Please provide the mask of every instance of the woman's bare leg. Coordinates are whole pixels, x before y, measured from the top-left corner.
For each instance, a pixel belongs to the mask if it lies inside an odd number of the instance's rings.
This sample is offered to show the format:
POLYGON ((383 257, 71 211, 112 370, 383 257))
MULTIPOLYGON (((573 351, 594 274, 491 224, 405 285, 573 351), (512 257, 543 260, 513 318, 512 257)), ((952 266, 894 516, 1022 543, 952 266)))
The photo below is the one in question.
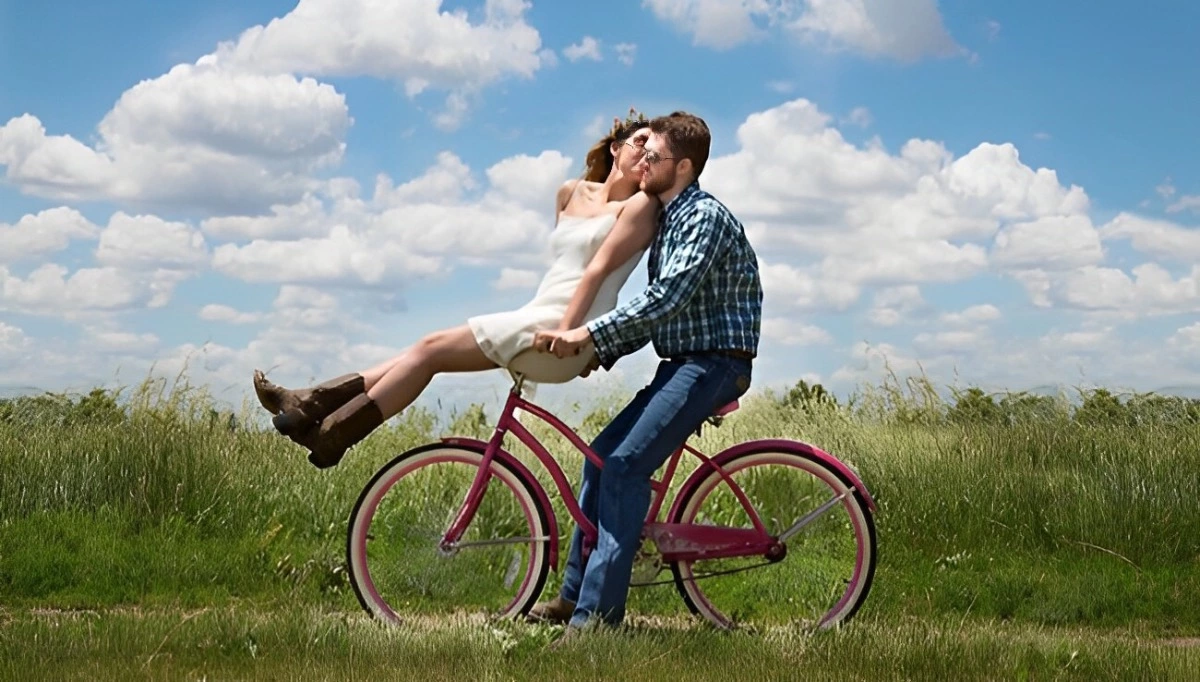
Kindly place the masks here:
MULTIPOLYGON (((435 374, 443 372, 461 372, 482 371, 497 368, 497 364, 485 356, 477 344, 469 326, 463 326, 432 333, 398 356, 384 365, 390 365, 374 383, 367 375, 368 396, 377 404, 385 420, 398 413, 413 402, 429 384, 435 374)), ((370 371, 380 370, 381 366, 370 371)))
POLYGON ((361 373, 364 379, 365 390, 370 391, 388 371, 402 360, 407 353, 411 351, 414 347, 409 347, 387 360, 361 373))

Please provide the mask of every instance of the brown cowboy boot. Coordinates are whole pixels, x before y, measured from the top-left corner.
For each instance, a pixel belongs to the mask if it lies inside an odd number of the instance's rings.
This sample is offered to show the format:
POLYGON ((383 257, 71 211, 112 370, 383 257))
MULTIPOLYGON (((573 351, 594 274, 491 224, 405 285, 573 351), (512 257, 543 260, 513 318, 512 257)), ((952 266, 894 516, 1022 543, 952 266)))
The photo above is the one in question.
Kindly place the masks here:
POLYGON ((254 370, 253 382, 257 398, 262 406, 273 414, 277 414, 302 407, 304 403, 314 398, 325 401, 340 401, 334 409, 350 399, 355 394, 364 390, 364 380, 360 374, 346 374, 310 388, 290 390, 277 385, 266 379, 264 374, 259 370, 254 370))
POLYGON ((527 619, 536 622, 559 624, 565 624, 569 622, 576 606, 575 602, 564 599, 561 595, 557 595, 548 602, 539 603, 532 607, 527 615, 527 619))
POLYGON ((310 449, 309 461, 318 468, 322 469, 331 467, 339 463, 348 449, 362 440, 386 420, 375 402, 367 394, 363 393, 356 396, 335 411, 318 424, 311 427, 292 439, 310 449))
POLYGON ((278 431, 294 440, 311 426, 319 424, 321 420, 355 396, 365 392, 365 380, 360 374, 347 374, 307 389, 287 390, 267 380, 260 370, 254 373, 255 392, 264 408, 276 415, 272 421, 278 431))

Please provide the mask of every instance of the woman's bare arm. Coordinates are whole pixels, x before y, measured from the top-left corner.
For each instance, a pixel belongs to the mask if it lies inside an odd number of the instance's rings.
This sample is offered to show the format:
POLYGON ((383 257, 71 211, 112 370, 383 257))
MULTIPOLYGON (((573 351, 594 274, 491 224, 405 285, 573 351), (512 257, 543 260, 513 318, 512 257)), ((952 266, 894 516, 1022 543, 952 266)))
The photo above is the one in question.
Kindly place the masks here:
POLYGON ((558 327, 560 331, 573 329, 585 322, 584 317, 594 302, 600 287, 609 274, 618 267, 625 263, 637 253, 649 247, 656 229, 659 201, 640 192, 628 200, 627 204, 622 209, 613 228, 589 263, 558 327))

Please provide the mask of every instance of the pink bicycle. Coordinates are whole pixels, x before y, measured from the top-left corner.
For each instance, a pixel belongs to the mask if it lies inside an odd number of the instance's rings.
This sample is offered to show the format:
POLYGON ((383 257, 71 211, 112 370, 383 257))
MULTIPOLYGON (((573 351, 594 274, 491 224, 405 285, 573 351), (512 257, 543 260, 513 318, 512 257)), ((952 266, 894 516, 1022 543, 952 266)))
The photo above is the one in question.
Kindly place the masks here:
MULTIPOLYGON (((851 469, 827 453, 795 440, 747 441, 709 457, 685 443, 667 461, 662 479, 655 481, 633 586, 674 583, 689 609, 719 627, 805 623, 822 629, 844 622, 855 614, 869 593, 876 563, 875 505, 866 487, 851 469), (700 461, 679 487, 662 522, 658 520, 685 450, 700 461), (659 572, 670 569, 671 579, 657 580, 659 572)), ((546 489, 519 458, 502 446, 508 433, 526 446, 549 473, 575 523, 583 529, 586 547, 594 546, 597 530, 583 515, 563 470, 542 444, 515 416, 517 409, 547 422, 598 467, 602 462, 574 431, 553 415, 522 397, 523 378, 518 375, 490 441, 451 437, 404 452, 382 467, 365 487, 351 512, 347 548, 350 579, 361 605, 374 617, 397 622, 403 614, 441 614, 465 609, 495 617, 523 616, 543 592, 550 567, 559 567, 560 527, 546 489)), ((735 402, 708 419, 715 426, 739 405, 735 402)))

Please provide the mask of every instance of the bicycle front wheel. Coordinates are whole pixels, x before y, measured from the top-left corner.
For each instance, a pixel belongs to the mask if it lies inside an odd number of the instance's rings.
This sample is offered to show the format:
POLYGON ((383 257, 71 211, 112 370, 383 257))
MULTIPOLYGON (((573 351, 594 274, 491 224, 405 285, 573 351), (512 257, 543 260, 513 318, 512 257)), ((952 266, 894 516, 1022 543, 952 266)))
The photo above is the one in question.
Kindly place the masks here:
POLYGON ((527 612, 545 584, 549 565, 548 513, 534 491, 537 483, 502 458, 494 458, 490 467, 491 478, 476 513, 457 546, 446 552, 439 543, 453 522, 482 463, 484 453, 463 447, 436 443, 405 452, 380 469, 363 490, 351 514, 347 550, 350 580, 362 606, 375 617, 394 622, 406 616, 472 615, 487 618, 510 617, 527 612))
MULTIPOLYGON (((873 517, 861 491, 852 491, 850 481, 823 462, 802 452, 763 448, 722 461, 721 468, 744 493, 756 515, 772 537, 782 537, 785 553, 775 561, 759 556, 680 561, 672 565, 676 586, 690 610, 720 627, 796 625, 826 628, 850 619, 866 598, 874 575, 876 559, 876 535, 873 517)), ((681 499, 672 522, 750 528, 754 526, 743 504, 718 472, 712 470, 679 493, 681 499)))

